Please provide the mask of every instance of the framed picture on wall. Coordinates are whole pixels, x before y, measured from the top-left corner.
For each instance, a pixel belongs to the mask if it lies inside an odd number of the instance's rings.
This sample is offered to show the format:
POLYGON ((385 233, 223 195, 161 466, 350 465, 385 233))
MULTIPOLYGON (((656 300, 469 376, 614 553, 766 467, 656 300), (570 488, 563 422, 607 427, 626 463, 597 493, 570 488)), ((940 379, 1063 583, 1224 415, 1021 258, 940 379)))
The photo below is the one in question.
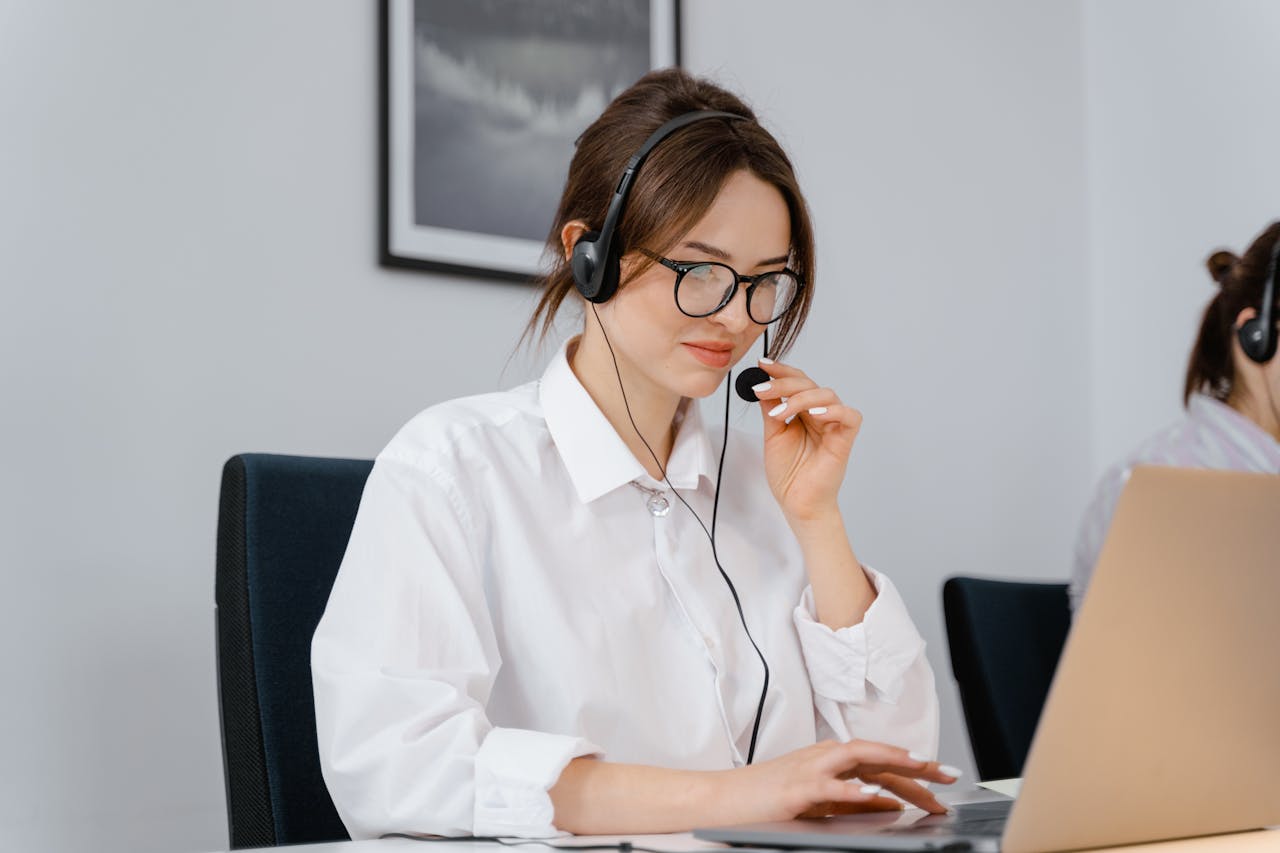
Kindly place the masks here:
POLYGON ((381 260, 382 264, 513 280, 529 280, 542 269, 544 245, 556 211, 576 138, 615 96, 649 70, 679 64, 678 0, 381 0, 381 260))

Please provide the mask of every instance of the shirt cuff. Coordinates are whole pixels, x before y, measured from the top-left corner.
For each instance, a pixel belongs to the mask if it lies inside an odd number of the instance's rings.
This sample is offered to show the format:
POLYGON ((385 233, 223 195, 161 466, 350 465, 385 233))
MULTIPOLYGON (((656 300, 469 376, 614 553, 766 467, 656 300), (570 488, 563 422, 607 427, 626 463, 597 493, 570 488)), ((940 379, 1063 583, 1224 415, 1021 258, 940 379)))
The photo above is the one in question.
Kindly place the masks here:
POLYGON ((864 570, 878 593, 859 624, 833 630, 817 621, 812 588, 807 586, 793 615, 814 693, 839 703, 859 703, 867 700, 867 684, 874 688, 879 699, 895 705, 902 694, 906 672, 924 650, 925 644, 913 623, 898 591, 886 576, 864 566, 864 570))
POLYGON ((488 733, 475 756, 475 785, 474 834, 479 836, 549 837, 563 834, 553 824, 554 808, 548 793, 567 764, 575 757, 604 754, 602 749, 583 738, 518 729, 494 728, 488 733))

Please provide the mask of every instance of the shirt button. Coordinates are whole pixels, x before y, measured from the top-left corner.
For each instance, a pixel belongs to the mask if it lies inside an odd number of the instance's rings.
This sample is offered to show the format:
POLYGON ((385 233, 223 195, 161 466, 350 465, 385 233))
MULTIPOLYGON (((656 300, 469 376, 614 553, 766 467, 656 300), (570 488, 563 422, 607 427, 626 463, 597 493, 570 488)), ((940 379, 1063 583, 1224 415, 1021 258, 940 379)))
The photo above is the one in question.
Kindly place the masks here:
POLYGON ((717 644, 715 637, 709 634, 704 634, 703 637, 704 641, 708 648, 714 649, 717 644))

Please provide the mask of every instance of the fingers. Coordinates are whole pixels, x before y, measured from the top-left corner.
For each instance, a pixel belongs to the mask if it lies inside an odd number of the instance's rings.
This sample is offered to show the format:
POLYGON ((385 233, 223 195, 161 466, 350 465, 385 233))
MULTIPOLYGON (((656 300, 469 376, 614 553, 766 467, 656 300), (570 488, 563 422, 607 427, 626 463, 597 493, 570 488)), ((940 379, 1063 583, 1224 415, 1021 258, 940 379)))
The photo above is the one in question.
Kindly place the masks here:
POLYGON ((827 758, 828 766, 838 768, 837 772, 844 778, 855 776, 866 780, 869 775, 886 774, 947 784, 954 783, 961 775, 958 769, 917 755, 899 747, 872 741, 853 740, 845 743, 834 744, 829 748, 827 758))
POLYGON ((844 426, 854 430, 860 429, 863 417, 859 411, 843 404, 831 389, 818 388, 796 394, 783 401, 766 403, 769 407, 766 413, 767 417, 784 422, 797 415, 808 419, 817 424, 826 425, 830 424, 844 426))
POLYGON ((753 386, 759 399, 777 399, 805 389, 816 387, 816 383, 798 368, 764 359, 760 359, 759 366, 769 375, 769 381, 753 386))
POLYGON ((784 375, 769 375, 767 382, 758 383, 750 387, 755 393, 756 400, 779 400, 810 389, 818 387, 818 383, 811 379, 801 371, 794 368, 785 368, 779 364, 765 365, 761 365, 768 370, 786 369, 791 372, 784 375))
POLYGON ((857 410, 843 405, 833 389, 820 387, 799 369, 776 363, 760 362, 772 378, 767 382, 758 384, 752 388, 761 403, 762 412, 769 417, 785 423, 798 414, 818 424, 837 424, 856 430, 860 428, 862 417, 857 410))
POLYGON ((781 397, 762 397, 762 405, 771 408, 775 405, 785 403, 789 411, 794 414, 818 406, 830 407, 840 404, 840 399, 832 389, 814 387, 802 391, 798 391, 781 397))
POLYGON ((883 764, 872 762, 860 762, 857 766, 846 773, 865 779, 869 775, 876 775, 890 773, 900 776, 945 784, 953 784, 959 777, 959 770, 934 762, 919 762, 917 767, 906 767, 896 764, 883 764))
POLYGON ((873 772, 893 772, 902 775, 916 776, 928 769, 931 763, 927 758, 917 757, 903 748, 875 741, 853 739, 846 742, 831 742, 824 757, 826 762, 833 772, 861 773, 863 769, 873 772))
POLYGON ((772 378, 777 379, 795 377, 804 377, 807 375, 801 370, 793 366, 767 359, 760 359, 758 363, 761 368, 772 378))
POLYGON ((945 814, 948 810, 931 791, 915 781, 892 773, 859 773, 862 780, 879 786, 907 802, 932 814, 945 814))
POLYGON ((786 398, 803 391, 818 387, 816 382, 804 375, 785 378, 772 378, 765 382, 752 386, 759 400, 769 400, 786 398))
POLYGON ((857 761, 841 774, 847 777, 855 776, 864 782, 882 786, 884 790, 919 808, 934 814, 945 814, 947 810, 928 789, 914 780, 921 779, 946 784, 956 781, 959 771, 896 747, 885 744, 863 741, 850 741, 839 750, 843 758, 857 761))
POLYGON ((949 811, 921 781, 927 780, 947 784, 955 781, 960 771, 903 749, 878 742, 854 740, 847 742, 824 741, 777 760, 784 767, 786 762, 797 762, 807 780, 788 814, 801 817, 816 817, 839 814, 891 812, 909 805, 931 814, 945 814, 949 811))
MULTIPOLYGON (((817 385, 802 372, 795 368, 762 359, 759 364, 770 376, 769 381, 755 385, 753 389, 760 403, 760 410, 763 417, 766 440, 780 432, 796 413, 803 410, 786 404, 783 399, 799 392, 817 388, 817 385)), ((822 408, 815 403, 814 408, 822 408)))
POLYGON ((905 808, 902 801, 884 793, 882 786, 864 783, 859 780, 851 780, 851 782, 836 782, 832 784, 844 787, 832 789, 830 798, 813 804, 797 815, 798 818, 818 818, 833 815, 875 812, 898 812, 905 808))

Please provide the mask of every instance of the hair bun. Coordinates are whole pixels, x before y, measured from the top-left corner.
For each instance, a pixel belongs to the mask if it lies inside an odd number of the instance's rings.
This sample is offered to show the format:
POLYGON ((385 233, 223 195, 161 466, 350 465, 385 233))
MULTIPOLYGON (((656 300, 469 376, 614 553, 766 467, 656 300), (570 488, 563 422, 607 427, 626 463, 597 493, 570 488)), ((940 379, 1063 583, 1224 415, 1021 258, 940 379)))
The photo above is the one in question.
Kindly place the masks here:
POLYGON ((1224 285, 1231 272, 1241 259, 1234 253, 1226 250, 1219 250, 1210 255, 1206 261, 1206 265, 1212 277, 1220 287, 1224 285))

